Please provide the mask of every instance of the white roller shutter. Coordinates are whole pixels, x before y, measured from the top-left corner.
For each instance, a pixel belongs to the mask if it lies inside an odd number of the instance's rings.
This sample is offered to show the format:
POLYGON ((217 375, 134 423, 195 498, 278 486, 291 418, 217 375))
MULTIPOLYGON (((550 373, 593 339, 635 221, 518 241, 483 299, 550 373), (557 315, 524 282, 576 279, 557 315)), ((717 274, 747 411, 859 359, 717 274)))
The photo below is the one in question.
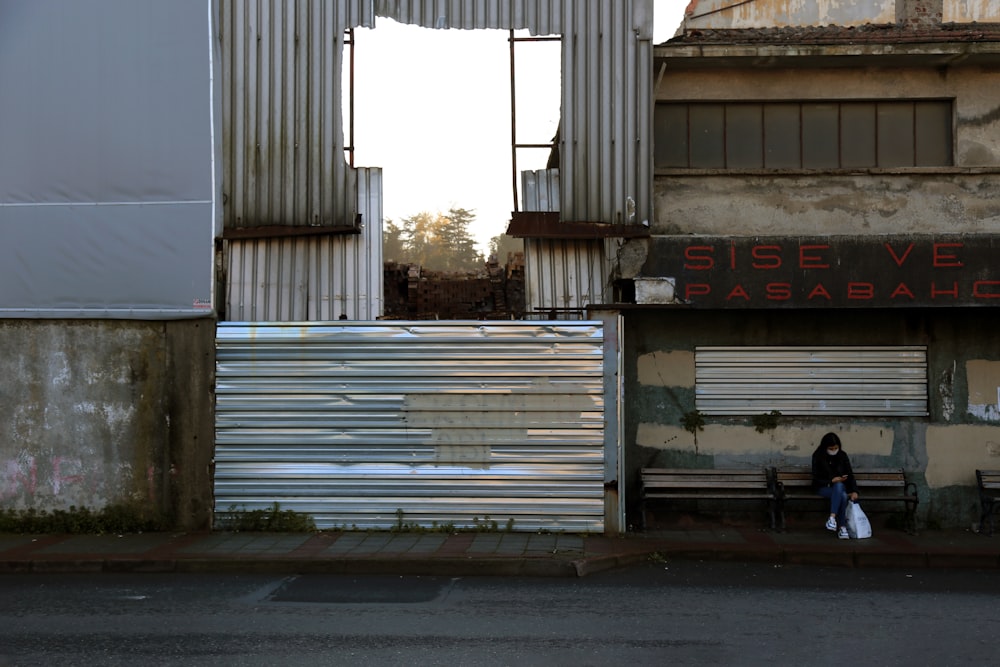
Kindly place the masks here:
POLYGON ((776 410, 785 415, 907 416, 926 416, 928 411, 927 352, 923 346, 742 347, 696 347, 696 404, 700 412, 712 415, 755 415, 776 410))

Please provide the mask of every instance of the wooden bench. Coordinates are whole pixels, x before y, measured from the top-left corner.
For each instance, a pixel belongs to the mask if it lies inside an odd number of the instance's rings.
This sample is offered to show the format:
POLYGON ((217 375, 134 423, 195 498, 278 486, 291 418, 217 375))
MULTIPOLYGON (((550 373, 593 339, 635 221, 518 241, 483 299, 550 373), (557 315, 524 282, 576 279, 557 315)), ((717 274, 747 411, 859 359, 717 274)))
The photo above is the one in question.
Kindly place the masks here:
POLYGON ((994 531, 993 513, 1000 508, 1000 470, 982 470, 976 469, 976 475, 981 507, 981 515, 979 525, 979 532, 983 533, 985 520, 989 517, 989 529, 988 534, 992 536, 994 531))
MULTIPOLYGON (((868 514, 874 509, 881 509, 885 503, 903 503, 905 511, 905 524, 907 532, 916 535, 916 507, 919 501, 914 483, 906 481, 904 471, 899 468, 872 468, 864 469, 854 468, 854 477, 858 486, 859 502, 868 514), (876 508, 869 509, 875 504, 876 508)), ((779 529, 785 530, 785 506, 791 502, 806 500, 813 503, 817 508, 829 512, 829 503, 812 489, 812 476, 811 467, 792 466, 790 467, 776 467, 771 474, 774 484, 773 491, 777 500, 779 529)))
POLYGON ((645 530, 647 505, 652 502, 697 501, 756 501, 767 505, 771 528, 775 528, 775 499, 769 477, 769 472, 766 468, 750 469, 703 469, 645 468, 641 471, 641 525, 645 530))

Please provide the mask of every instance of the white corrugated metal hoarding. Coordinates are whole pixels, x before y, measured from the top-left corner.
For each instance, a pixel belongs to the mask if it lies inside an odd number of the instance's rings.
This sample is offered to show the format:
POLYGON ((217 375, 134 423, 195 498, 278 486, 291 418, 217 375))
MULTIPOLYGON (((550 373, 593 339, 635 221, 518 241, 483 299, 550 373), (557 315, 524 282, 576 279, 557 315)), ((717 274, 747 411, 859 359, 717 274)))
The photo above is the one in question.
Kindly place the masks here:
POLYGON ((319 527, 391 528, 398 523, 470 527, 496 521, 498 528, 598 532, 605 529, 605 482, 617 480, 617 342, 602 322, 353 322, 321 324, 222 323, 218 331, 217 374, 216 512, 279 506, 313 515, 319 527))

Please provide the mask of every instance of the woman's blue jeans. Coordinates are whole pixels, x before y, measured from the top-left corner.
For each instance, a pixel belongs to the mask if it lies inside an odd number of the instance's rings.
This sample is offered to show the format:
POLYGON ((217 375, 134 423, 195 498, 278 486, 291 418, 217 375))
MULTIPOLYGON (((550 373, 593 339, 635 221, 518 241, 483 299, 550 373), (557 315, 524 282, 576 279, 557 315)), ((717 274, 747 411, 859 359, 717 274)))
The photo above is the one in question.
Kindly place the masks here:
POLYGON ((817 490, 819 495, 830 500, 830 513, 836 515, 838 527, 846 526, 846 513, 848 497, 845 487, 843 483, 838 482, 828 487, 821 487, 817 490))

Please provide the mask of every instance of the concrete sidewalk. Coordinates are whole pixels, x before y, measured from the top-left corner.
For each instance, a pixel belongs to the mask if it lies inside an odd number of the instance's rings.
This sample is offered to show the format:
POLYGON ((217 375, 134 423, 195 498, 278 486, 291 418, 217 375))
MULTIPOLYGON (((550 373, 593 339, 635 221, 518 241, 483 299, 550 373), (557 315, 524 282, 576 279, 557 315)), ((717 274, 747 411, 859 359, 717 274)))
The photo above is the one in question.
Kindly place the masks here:
POLYGON ((917 536, 883 528, 867 540, 839 540, 823 529, 776 532, 745 527, 713 526, 689 529, 678 528, 617 537, 548 533, 464 532, 452 534, 429 532, 327 532, 311 534, 239 533, 88 535, 0 535, 0 573, 105 572, 188 572, 363 573, 471 576, 475 575, 578 576, 645 561, 666 562, 677 559, 716 560, 857 567, 893 567, 1000 568, 1000 538, 964 531, 926 531, 917 536))

